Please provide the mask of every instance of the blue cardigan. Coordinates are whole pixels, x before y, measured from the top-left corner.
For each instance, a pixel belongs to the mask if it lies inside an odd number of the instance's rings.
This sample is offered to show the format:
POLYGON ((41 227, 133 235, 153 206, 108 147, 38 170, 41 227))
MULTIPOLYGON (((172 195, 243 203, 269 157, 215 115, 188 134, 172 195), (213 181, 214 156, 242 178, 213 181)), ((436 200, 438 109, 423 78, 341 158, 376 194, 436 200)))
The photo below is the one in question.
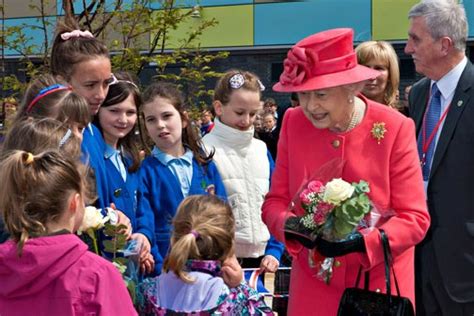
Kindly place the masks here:
MULTIPOLYGON (((178 206, 184 198, 178 180, 166 166, 153 156, 148 156, 143 162, 140 171, 140 187, 141 195, 139 199, 139 207, 148 219, 154 223, 154 245, 152 245, 152 254, 155 259, 155 271, 161 273, 163 258, 167 255, 170 244, 170 240, 172 228, 172 220, 177 210, 178 206)), ((215 165, 212 161, 206 165, 202 166, 193 157, 193 173, 190 186, 189 195, 208 194, 206 190, 210 185, 214 185, 216 195, 226 200, 227 197, 223 183, 215 165)))
POLYGON ((105 143, 99 130, 93 124, 89 124, 84 130, 83 139, 81 146, 82 152, 82 161, 87 164, 93 169, 95 178, 96 185, 97 201, 95 202, 95 206, 103 209, 110 206, 111 201, 109 197, 113 194, 110 189, 106 171, 104 155, 105 149, 105 143))
POLYGON ((132 233, 141 233, 145 235, 152 245, 154 233, 153 223, 151 218, 145 215, 141 208, 138 207, 138 199, 140 194, 139 189, 139 171, 131 173, 127 170, 131 164, 131 160, 125 157, 124 162, 127 172, 127 177, 125 182, 116 167, 110 159, 105 159, 106 172, 108 177, 111 196, 109 196, 109 200, 114 203, 117 209, 121 211, 130 219, 133 230, 132 233))

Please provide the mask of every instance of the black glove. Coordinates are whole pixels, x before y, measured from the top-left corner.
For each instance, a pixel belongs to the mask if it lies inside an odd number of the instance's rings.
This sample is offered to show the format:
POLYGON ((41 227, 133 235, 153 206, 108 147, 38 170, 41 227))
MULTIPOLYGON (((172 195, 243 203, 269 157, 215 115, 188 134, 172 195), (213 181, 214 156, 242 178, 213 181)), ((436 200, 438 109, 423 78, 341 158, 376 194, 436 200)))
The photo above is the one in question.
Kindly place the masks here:
POLYGON ((311 230, 305 227, 300 221, 301 217, 296 216, 292 216, 287 219, 284 226, 285 238, 289 240, 296 240, 305 247, 312 250, 315 246, 316 237, 312 234, 311 230))
POLYGON ((315 242, 315 246, 318 252, 322 255, 326 257, 334 257, 343 256, 350 253, 357 252, 366 252, 366 250, 363 236, 358 232, 351 235, 347 240, 336 242, 332 242, 324 240, 320 235, 315 242))

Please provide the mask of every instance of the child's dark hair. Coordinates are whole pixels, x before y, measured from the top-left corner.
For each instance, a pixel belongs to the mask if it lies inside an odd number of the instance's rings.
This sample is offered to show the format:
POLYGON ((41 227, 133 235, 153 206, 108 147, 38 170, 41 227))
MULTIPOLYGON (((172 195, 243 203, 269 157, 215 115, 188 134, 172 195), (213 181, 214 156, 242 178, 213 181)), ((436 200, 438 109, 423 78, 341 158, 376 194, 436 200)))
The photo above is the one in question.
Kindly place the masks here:
POLYGON ((142 96, 144 105, 147 104, 152 103, 157 96, 168 100, 175 108, 179 113, 182 121, 187 123, 187 125, 182 132, 182 141, 184 145, 190 148, 193 153, 194 158, 201 164, 206 164, 211 160, 214 154, 214 151, 210 152, 209 155, 205 155, 200 137, 186 113, 183 95, 179 90, 175 84, 164 82, 155 82, 146 88, 142 96))
POLYGON ((0 165, 0 179, 2 179, 2 190, 0 190, 0 208, 3 213, 3 219, 8 232, 17 243, 18 254, 21 255, 22 249, 26 241, 31 237, 39 237, 48 233, 46 227, 47 223, 56 222, 67 208, 68 196, 73 193, 78 193, 84 197, 86 187, 83 166, 79 166, 76 161, 57 151, 46 151, 38 155, 23 151, 14 151, 2 159, 0 165))
POLYGON ((215 88, 214 93, 214 101, 220 101, 224 106, 229 102, 232 92, 239 89, 243 89, 251 91, 258 92, 261 98, 261 92, 263 87, 257 75, 251 72, 239 70, 240 69, 231 69, 226 72, 218 81, 215 88), (230 79, 240 73, 244 79, 242 86, 238 88, 231 87, 230 79))
POLYGON ((74 31, 79 30, 79 26, 74 17, 66 17, 66 20, 58 22, 56 29, 56 36, 52 48, 50 64, 52 74, 56 76, 61 76, 64 80, 69 81, 73 74, 76 64, 89 60, 98 56, 102 56, 108 59, 110 58, 108 49, 103 42, 94 37, 79 36, 66 39, 62 39, 62 34, 74 31))
POLYGON ((29 117, 15 123, 9 131, 1 147, 2 156, 7 154, 8 151, 21 150, 35 154, 39 154, 46 150, 54 150, 58 149, 63 152, 68 156, 74 159, 79 160, 81 153, 81 139, 77 138, 65 124, 51 118, 36 119, 29 117))
MULTIPOLYGON (((141 95, 138 87, 132 78, 131 75, 125 72, 115 73, 115 75, 117 82, 109 85, 108 93, 104 101, 101 106, 101 108, 105 108, 123 102, 132 94, 137 112, 137 125, 139 125, 138 121, 140 118, 140 110, 142 103, 141 95)), ((137 171, 141 163, 139 142, 134 128, 124 137, 118 141, 118 147, 123 149, 126 154, 132 159, 132 165, 127 169, 131 172, 137 171)), ((102 133, 102 129, 99 119, 99 115, 96 115, 93 122, 102 133)))
POLYGON ((192 282, 193 280, 189 277, 185 271, 185 267, 187 260, 191 259, 204 260, 218 260, 222 262, 233 254, 234 250, 233 243, 235 231, 235 222, 231 208, 227 203, 215 196, 211 195, 195 195, 188 197, 182 201, 173 220, 173 225, 174 229, 172 234, 170 251, 164 262, 163 269, 165 272, 172 271, 185 282, 192 282))
POLYGON ((87 126, 90 121, 90 113, 88 103, 83 97, 72 91, 71 87, 64 81, 56 78, 52 75, 48 74, 44 74, 39 76, 29 84, 22 101, 16 117, 15 122, 22 120, 26 117, 42 118, 47 117, 54 118, 64 123, 76 123, 81 126, 87 126))

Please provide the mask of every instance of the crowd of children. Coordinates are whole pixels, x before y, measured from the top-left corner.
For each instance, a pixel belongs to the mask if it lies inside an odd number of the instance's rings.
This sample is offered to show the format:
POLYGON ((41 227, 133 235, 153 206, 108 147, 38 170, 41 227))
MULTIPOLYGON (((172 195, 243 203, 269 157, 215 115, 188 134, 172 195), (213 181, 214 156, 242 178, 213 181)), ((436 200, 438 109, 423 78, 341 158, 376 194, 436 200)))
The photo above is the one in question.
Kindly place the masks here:
MULTIPOLYGON (((254 122, 262 106, 260 100, 264 87, 255 74, 239 70, 228 70, 217 83, 213 105, 215 121, 209 109, 202 112, 202 124, 198 130, 187 114, 183 96, 176 85, 164 82, 151 83, 142 93, 136 80, 126 73, 113 73, 107 47, 89 32, 80 30, 74 21, 66 20, 58 25, 51 56, 51 73, 33 79, 24 95, 17 114, 0 148, 0 177, 2 184, 0 195, 0 277, 0 315, 23 315, 34 309, 38 315, 149 315, 182 314, 265 315, 273 313, 258 292, 246 284, 241 267, 276 272, 284 246, 272 237, 261 218, 261 208, 265 194, 269 191, 274 161, 264 142, 255 138, 254 122), (76 234, 83 222, 86 206, 96 206, 111 225, 120 225, 124 238, 140 245, 138 260, 143 281, 137 290, 141 299, 133 303, 118 269, 109 261, 93 253, 76 234)), ((108 239, 99 233, 99 238, 108 239)))

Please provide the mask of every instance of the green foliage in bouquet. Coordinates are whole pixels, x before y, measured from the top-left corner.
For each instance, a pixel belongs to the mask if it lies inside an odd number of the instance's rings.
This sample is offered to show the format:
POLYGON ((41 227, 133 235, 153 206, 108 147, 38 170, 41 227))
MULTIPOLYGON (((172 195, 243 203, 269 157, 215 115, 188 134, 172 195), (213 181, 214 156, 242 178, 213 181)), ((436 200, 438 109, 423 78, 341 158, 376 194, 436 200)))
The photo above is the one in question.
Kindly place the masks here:
POLYGON ((119 253, 125 248, 127 243, 127 238, 124 232, 128 227, 122 224, 117 225, 113 225, 109 223, 105 223, 103 231, 104 235, 110 238, 103 241, 104 250, 112 255, 112 262, 121 273, 128 290, 134 304, 136 299, 136 282, 128 277, 126 274, 128 265, 129 258, 116 255, 119 253))
POLYGON ((370 190, 367 182, 361 181, 358 183, 352 183, 354 190, 352 197, 346 200, 339 206, 335 207, 333 216, 334 222, 334 228, 333 233, 336 240, 345 238, 347 236, 353 231, 354 227, 357 227, 363 218, 371 209, 371 204, 367 194, 370 190))

